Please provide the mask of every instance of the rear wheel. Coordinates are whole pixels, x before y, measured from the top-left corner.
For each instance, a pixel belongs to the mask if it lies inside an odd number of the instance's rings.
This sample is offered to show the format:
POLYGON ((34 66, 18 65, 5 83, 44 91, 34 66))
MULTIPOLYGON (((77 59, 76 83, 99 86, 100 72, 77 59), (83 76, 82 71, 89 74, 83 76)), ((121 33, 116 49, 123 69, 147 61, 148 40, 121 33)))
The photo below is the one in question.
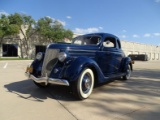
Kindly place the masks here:
POLYGON ((85 99, 89 97, 92 92, 94 84, 94 75, 92 70, 88 68, 84 70, 83 70, 81 74, 82 75, 80 75, 78 80, 73 83, 75 84, 72 84, 73 91, 76 96, 80 99, 85 99))
POLYGON ((123 76, 123 80, 127 80, 130 79, 131 73, 131 68, 129 64, 127 67, 126 74, 127 75, 123 76))

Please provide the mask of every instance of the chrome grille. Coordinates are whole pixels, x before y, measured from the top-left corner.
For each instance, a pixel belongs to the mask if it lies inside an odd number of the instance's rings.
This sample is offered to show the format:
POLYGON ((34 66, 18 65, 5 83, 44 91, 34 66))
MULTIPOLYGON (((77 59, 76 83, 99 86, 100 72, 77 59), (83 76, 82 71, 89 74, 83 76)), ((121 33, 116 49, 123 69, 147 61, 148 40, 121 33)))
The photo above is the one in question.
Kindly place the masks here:
POLYGON ((49 76, 51 72, 52 69, 57 62, 58 60, 57 56, 59 52, 59 49, 47 49, 45 55, 43 63, 41 75, 42 77, 49 76))

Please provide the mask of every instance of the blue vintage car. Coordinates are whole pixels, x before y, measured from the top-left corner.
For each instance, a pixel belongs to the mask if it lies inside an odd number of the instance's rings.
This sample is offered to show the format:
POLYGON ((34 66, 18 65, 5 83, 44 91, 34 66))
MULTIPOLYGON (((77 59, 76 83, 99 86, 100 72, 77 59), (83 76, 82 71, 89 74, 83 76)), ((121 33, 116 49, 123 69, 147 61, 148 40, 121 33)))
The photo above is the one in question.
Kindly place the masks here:
POLYGON ((121 48, 121 44, 119 38, 111 34, 105 33, 95 33, 93 34, 88 34, 79 36, 73 39, 72 44, 63 44, 57 43, 49 44, 46 49, 46 52, 44 53, 41 52, 37 53, 36 57, 32 64, 28 68, 27 66, 26 74, 29 78, 33 80, 35 84, 39 87, 45 87, 51 84, 69 86, 72 88, 74 94, 80 99, 85 99, 89 97, 92 92, 94 85, 99 83, 103 83, 112 80, 116 78, 122 78, 125 80, 129 79, 131 74, 132 69, 132 61, 129 56, 127 58, 121 48))

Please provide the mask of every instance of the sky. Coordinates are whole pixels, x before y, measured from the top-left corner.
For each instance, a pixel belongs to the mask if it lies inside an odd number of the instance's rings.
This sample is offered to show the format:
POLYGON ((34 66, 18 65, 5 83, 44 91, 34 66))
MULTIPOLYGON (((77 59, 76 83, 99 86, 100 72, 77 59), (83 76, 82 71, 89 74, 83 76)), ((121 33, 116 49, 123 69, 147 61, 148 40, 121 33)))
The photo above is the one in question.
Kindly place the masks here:
POLYGON ((0 0, 0 14, 4 14, 8 15, 10 14, 19 13, 29 15, 33 17, 36 21, 41 18, 46 16, 60 21, 64 26, 64 28, 72 30, 75 33, 80 34, 93 33, 102 32, 109 33, 113 34, 117 36, 122 40, 130 41, 135 42, 160 46, 160 0, 0 0))

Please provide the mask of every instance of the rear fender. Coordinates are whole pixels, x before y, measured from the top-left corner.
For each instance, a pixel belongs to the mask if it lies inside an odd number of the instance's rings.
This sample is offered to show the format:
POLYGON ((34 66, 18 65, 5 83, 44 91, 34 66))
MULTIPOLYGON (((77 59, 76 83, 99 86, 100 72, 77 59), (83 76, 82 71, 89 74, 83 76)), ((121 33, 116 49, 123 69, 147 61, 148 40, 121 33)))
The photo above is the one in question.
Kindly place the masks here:
POLYGON ((127 70, 127 66, 130 65, 132 72, 133 70, 132 61, 130 57, 125 57, 127 58, 124 58, 122 66, 123 66, 122 71, 125 72, 127 70))

